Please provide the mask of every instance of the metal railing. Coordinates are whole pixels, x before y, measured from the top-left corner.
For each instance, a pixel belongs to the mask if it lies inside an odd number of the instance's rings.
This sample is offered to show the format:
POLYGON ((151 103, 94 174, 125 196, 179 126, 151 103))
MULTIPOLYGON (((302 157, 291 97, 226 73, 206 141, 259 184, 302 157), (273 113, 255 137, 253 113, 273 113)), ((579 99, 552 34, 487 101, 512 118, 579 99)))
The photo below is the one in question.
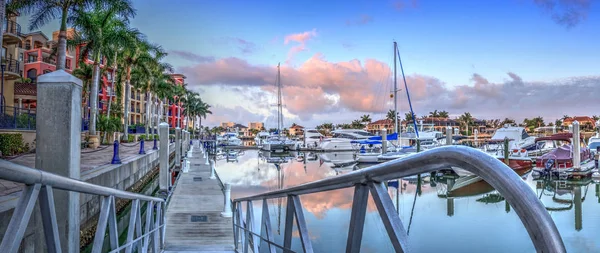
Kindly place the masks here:
POLYGON ((0 129, 8 129, 31 130, 36 130, 36 109, 28 109, 8 106, 4 106, 0 108, 0 129))
POLYGON ((20 74, 19 75, 20 77, 21 73, 21 62, 15 59, 10 59, 2 58, 2 60, 5 64, 5 71, 16 73, 20 74))
POLYGON ((436 148, 400 159, 380 164, 361 170, 355 171, 339 176, 320 180, 285 189, 233 200, 234 214, 234 237, 236 251, 238 247, 238 241, 242 242, 243 252, 248 252, 248 247, 253 246, 253 252, 263 252, 260 241, 266 242, 269 252, 275 252, 275 247, 291 253, 292 228, 295 217, 302 247, 305 252, 314 252, 313 247, 310 240, 299 195, 328 191, 345 188, 355 187, 346 247, 346 252, 359 252, 362 238, 368 197, 370 191, 388 235, 396 252, 410 252, 407 233, 388 193, 384 182, 412 175, 447 169, 451 166, 459 167, 471 172, 485 180, 503 196, 513 208, 523 223, 535 247, 538 252, 566 252, 563 241, 551 217, 529 186, 511 169, 499 160, 488 155, 481 151, 467 147, 450 146, 436 148), (280 198, 287 197, 283 246, 274 242, 269 219, 269 210, 267 206, 267 199, 280 198), (262 200, 262 220, 258 227, 253 224, 253 201, 262 200), (247 202, 246 213, 242 211, 242 202, 247 202))
POLYGON ((108 236, 110 243, 110 252, 121 252, 124 248, 127 253, 135 249, 139 252, 149 252, 150 247, 155 252, 160 252, 164 243, 165 224, 164 213, 165 203, 163 199, 101 186, 61 176, 43 171, 12 163, 4 160, 0 160, 0 179, 21 183, 26 185, 19 199, 0 245, 0 252, 12 253, 18 251, 20 245, 29 222, 37 200, 39 199, 44 234, 49 252, 62 252, 56 216, 53 189, 58 189, 68 191, 101 196, 99 216, 91 253, 102 252, 106 230, 108 225, 108 236), (117 215, 115 207, 115 198, 119 198, 132 200, 131 212, 126 240, 123 245, 119 245, 119 237, 117 225, 117 215), (142 201, 147 203, 145 217, 141 214, 142 201), (146 221, 142 232, 142 220, 146 221))
POLYGON ((21 26, 16 22, 11 20, 5 19, 4 20, 4 25, 3 30, 4 28, 4 33, 9 33, 17 35, 21 35, 21 26))

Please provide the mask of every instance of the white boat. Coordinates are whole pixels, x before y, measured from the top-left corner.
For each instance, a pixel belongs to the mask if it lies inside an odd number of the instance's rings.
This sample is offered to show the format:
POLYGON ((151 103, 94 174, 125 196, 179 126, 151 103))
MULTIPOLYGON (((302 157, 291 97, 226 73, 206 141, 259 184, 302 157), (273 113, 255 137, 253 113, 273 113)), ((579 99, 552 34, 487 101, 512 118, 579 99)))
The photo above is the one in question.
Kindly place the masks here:
POLYGON ((590 138, 588 141, 588 147, 592 153, 596 154, 597 152, 598 154, 598 149, 600 149, 600 133, 596 133, 596 135, 591 137, 590 138))
POLYGON ((266 140, 270 135, 268 132, 262 131, 258 133, 257 133, 254 139, 255 141, 256 146, 262 146, 266 140))
POLYGON ((414 147, 402 147, 401 149, 395 152, 389 152, 385 154, 382 154, 377 157, 379 163, 380 162, 384 162, 403 158, 413 154, 416 154, 416 148, 414 147))
POLYGON ((367 131, 356 129, 340 129, 332 131, 332 138, 323 139, 319 144, 319 148, 325 151, 351 151, 357 149, 355 145, 353 145, 352 141, 361 140, 365 140, 375 136, 367 131))
POLYGON ((325 136, 320 133, 317 129, 306 129, 304 132, 304 142, 306 143, 307 147, 318 147, 321 141, 321 140, 325 139, 325 136))
POLYGON ((242 145, 242 141, 238 138, 238 133, 233 132, 229 132, 227 133, 226 133, 221 136, 217 136, 217 141, 218 145, 225 146, 238 146, 242 145))

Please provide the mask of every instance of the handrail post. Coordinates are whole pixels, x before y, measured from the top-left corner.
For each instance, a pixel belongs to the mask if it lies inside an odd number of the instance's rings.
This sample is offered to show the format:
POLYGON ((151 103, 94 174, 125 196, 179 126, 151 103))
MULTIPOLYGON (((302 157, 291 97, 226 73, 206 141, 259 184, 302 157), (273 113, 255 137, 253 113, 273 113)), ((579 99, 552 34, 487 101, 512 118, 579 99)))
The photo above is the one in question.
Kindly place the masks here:
POLYGON ((165 122, 161 122, 159 125, 159 136, 160 140, 159 159, 159 191, 166 196, 169 186, 170 179, 169 168, 169 144, 170 146, 169 139, 169 125, 165 122))
POLYGON ((229 183, 225 183, 224 186, 224 210, 225 211, 221 212, 221 217, 228 217, 226 218, 232 217, 231 202, 230 200, 231 186, 229 183))
POLYGON ((153 142, 154 146, 153 144, 153 150, 158 150, 157 144, 157 140, 158 139, 154 138, 153 142))
POLYGON ((175 159, 175 165, 176 167, 180 167, 181 165, 181 136, 182 132, 181 128, 177 127, 175 130, 175 154, 176 152, 175 159))
POLYGON ((144 147, 145 143, 143 138, 140 142, 140 147, 138 155, 139 154, 146 154, 145 149, 144 151, 144 147))
MULTIPOLYGON (((36 147, 36 159, 35 168, 73 179, 80 179, 81 139, 80 129, 82 81, 61 69, 38 77, 37 94, 36 147)), ((56 191, 54 197, 56 203, 62 203, 55 206, 59 232, 59 236, 64 252, 72 253, 79 252, 80 240, 80 197, 78 192, 56 191)))
POLYGON ((119 155, 119 142, 116 140, 115 139, 113 146, 113 157, 111 163, 112 164, 121 164, 121 161, 119 155))

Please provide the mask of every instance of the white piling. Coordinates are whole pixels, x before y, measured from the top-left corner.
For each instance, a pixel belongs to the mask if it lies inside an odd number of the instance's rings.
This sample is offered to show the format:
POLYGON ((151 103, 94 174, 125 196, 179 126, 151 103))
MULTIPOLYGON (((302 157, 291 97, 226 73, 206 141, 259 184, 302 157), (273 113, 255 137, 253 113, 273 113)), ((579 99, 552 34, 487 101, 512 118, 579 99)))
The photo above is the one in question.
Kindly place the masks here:
POLYGON ((448 126, 447 125, 446 132, 446 145, 452 145, 452 127, 448 126))
POLYGON ((216 172, 215 165, 215 161, 210 161, 211 171, 210 179, 216 179, 216 172))
POLYGON ((478 146, 478 131, 479 133, 478 129, 475 129, 474 132, 474 142, 475 146, 478 146))
POLYGON ((381 130, 382 140, 382 152, 383 154, 387 153, 387 128, 386 130, 385 128, 381 130))
POLYGON ((210 165, 209 162, 209 158, 207 157, 209 157, 207 153, 205 153, 205 165, 210 165))
POLYGON ((189 172, 190 160, 189 162, 188 157, 184 157, 183 160, 182 172, 184 173, 188 173, 189 172))
POLYGON ((231 202, 230 203, 231 186, 229 183, 225 183, 227 184, 224 184, 224 211, 220 213, 222 217, 232 217, 231 202))
POLYGON ((573 135, 572 142, 573 149, 572 147, 573 157, 573 169, 580 169, 581 165, 580 157, 580 147, 581 149, 580 142, 580 126, 578 121, 574 121, 572 124, 572 131, 573 135))

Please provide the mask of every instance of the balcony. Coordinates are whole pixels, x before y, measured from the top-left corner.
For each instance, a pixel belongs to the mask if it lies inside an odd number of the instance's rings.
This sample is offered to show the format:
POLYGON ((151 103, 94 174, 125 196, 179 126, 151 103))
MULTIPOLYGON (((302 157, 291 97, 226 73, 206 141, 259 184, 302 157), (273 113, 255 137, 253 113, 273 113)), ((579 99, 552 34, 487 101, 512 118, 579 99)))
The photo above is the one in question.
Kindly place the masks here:
POLYGON ((8 80, 13 80, 18 78, 21 77, 21 62, 17 60, 13 59, 8 59, 2 58, 2 64, 4 67, 4 77, 8 80))
POLYGON ((3 32, 3 44, 7 45, 12 44, 17 44, 17 43, 21 42, 21 27, 17 22, 10 20, 5 19, 4 21, 3 32))

